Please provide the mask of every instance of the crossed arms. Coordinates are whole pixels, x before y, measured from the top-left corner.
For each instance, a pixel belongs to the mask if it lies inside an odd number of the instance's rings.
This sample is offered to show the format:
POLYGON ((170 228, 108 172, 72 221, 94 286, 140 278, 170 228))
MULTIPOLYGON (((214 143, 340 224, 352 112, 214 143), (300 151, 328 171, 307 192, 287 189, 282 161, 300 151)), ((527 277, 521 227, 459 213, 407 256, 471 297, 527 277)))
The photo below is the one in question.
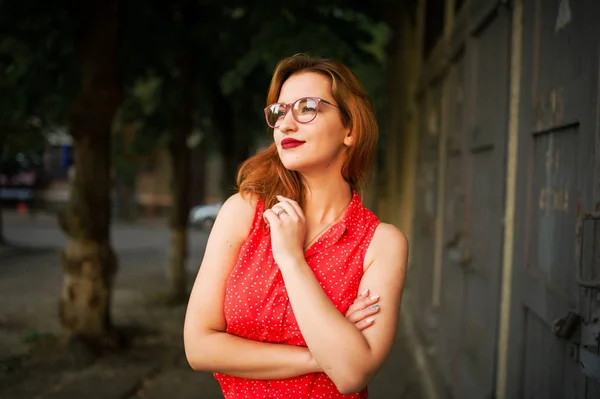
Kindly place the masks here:
POLYGON ((394 337, 405 274, 408 247, 404 235, 391 225, 379 224, 365 257, 365 271, 360 286, 361 293, 368 289, 371 293, 378 294, 381 307, 375 322, 365 324, 365 305, 374 301, 365 296, 353 305, 345 318, 328 299, 304 260, 290 260, 288 264, 280 266, 292 308, 301 331, 307 343, 308 348, 258 342, 227 334, 223 308, 226 280, 237 259, 241 247, 246 238, 254 216, 254 205, 237 194, 226 201, 218 216, 208 241, 204 258, 192 290, 185 321, 184 340, 187 359, 193 369, 253 379, 283 379, 321 371, 328 375, 341 393, 357 392, 364 388, 382 365, 390 349, 394 337))

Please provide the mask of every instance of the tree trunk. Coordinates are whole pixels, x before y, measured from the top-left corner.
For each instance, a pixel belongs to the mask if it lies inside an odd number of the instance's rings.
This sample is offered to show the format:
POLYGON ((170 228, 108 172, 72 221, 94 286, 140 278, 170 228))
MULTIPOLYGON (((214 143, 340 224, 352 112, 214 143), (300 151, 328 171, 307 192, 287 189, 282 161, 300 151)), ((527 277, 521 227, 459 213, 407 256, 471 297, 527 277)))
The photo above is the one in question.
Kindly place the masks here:
POLYGON ((240 165, 249 155, 248 146, 248 132, 237 132, 232 116, 235 114, 232 108, 230 101, 223 95, 220 87, 218 78, 209 76, 205 83, 210 96, 212 107, 212 122, 214 125, 214 135, 219 144, 220 151, 223 158, 223 178, 222 187, 226 197, 234 193, 238 169, 240 165), (243 137, 239 134, 247 134, 243 137))
POLYGON ((78 97, 72 102, 68 117, 69 130, 74 140, 74 156, 75 176, 72 184, 69 202, 59 217, 59 222, 67 237, 67 244, 60 256, 64 271, 64 278, 59 310, 60 320, 65 337, 72 342, 82 342, 89 349, 99 349, 116 346, 121 342, 112 324, 110 314, 111 294, 117 267, 117 259, 110 243, 110 148, 111 126, 116 111, 122 100, 122 92, 117 67, 119 0, 95 0, 91 6, 88 14, 90 21, 78 44, 81 67, 81 89, 78 97))
MULTIPOLYGON (((3 210, 3 198, 0 192, 0 247, 6 245, 6 240, 4 234, 3 210)), ((0 177, 3 172, 2 164, 1 162, 4 149, 4 132, 0 132, 0 177)), ((2 188, 3 184, 0 184, 0 189, 2 188)))
POLYGON ((178 79, 178 86, 180 94, 180 102, 176 112, 174 126, 169 147, 172 165, 172 202, 170 219, 171 237, 168 272, 169 288, 169 299, 171 303, 180 303, 186 300, 187 295, 185 262, 187 258, 187 236, 188 218, 190 207, 190 151, 187 144, 187 140, 193 128, 193 93, 192 60, 191 51, 181 56, 180 65, 180 73, 178 79))
POLYGON ((191 173, 190 178, 190 207, 197 205, 205 204, 207 193, 206 185, 207 159, 206 148, 203 140, 191 151, 190 168, 191 173))
POLYGON ((0 199, 0 247, 5 246, 6 244, 6 240, 4 235, 4 231, 3 211, 3 201, 1 197, 0 199))

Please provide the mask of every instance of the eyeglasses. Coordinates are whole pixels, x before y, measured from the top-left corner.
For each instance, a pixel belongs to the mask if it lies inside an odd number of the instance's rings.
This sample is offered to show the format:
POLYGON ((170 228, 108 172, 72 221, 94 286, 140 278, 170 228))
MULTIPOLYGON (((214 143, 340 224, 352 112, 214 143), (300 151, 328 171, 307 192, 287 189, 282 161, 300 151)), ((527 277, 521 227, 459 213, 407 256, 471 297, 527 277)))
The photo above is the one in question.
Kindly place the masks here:
POLYGON ((307 97, 305 98, 301 98, 290 104, 280 103, 271 104, 264 109, 266 121, 269 127, 273 128, 277 128, 288 112, 291 108, 293 117, 298 123, 308 123, 314 120, 318 113, 319 104, 324 103, 339 108, 338 106, 320 98, 312 97, 307 97))

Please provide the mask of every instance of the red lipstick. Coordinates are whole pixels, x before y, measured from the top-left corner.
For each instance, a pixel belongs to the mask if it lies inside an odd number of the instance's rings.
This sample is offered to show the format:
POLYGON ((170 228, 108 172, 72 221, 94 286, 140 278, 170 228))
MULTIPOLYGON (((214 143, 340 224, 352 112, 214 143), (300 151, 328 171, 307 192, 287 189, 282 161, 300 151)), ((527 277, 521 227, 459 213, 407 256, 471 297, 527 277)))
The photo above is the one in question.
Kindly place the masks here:
POLYGON ((300 141, 292 138, 286 138, 281 141, 281 147, 284 149, 290 149, 298 147, 304 144, 305 143, 304 141, 300 141))

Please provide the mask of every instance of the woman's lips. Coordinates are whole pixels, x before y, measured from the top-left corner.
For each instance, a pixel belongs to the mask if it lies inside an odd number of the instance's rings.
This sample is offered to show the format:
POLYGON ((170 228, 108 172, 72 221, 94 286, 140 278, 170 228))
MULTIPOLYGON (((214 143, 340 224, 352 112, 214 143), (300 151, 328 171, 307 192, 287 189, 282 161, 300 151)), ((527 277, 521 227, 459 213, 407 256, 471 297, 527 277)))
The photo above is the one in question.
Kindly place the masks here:
POLYGON ((290 149, 298 147, 304 144, 306 142, 288 138, 287 138, 281 141, 281 147, 284 149, 290 149))

